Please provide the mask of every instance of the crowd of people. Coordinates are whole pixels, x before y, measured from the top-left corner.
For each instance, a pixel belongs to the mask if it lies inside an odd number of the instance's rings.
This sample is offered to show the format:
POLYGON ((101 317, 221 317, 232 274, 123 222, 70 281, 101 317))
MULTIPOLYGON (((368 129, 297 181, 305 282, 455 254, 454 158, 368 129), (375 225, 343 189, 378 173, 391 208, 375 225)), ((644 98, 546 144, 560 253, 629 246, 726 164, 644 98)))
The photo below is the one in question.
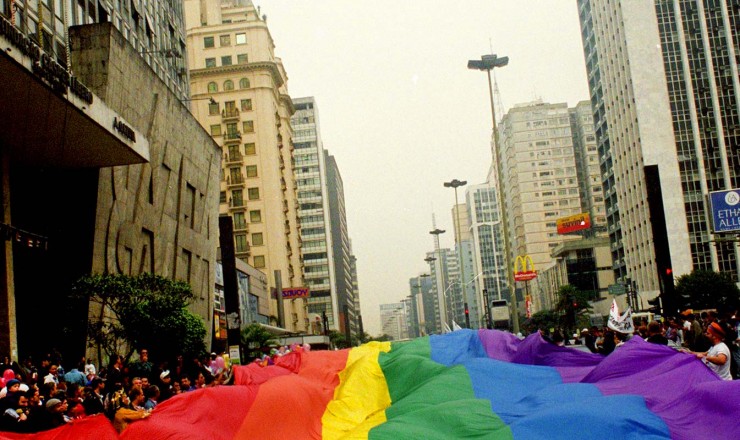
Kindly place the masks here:
POLYGON ((163 363, 155 366, 149 359, 149 349, 143 348, 138 350, 138 359, 125 365, 121 355, 111 355, 109 366, 100 369, 88 359, 82 359, 68 370, 64 370, 59 355, 48 354, 36 365, 30 357, 20 364, 5 356, 0 366, 0 431, 30 433, 52 429, 75 419, 91 415, 103 414, 109 418, 119 433, 131 423, 147 417, 158 404, 178 394, 224 383, 229 380, 230 369, 227 355, 214 353, 185 363, 182 356, 178 356, 173 366, 163 363))
POLYGON ((678 316, 649 322, 643 321, 637 323, 634 334, 621 333, 608 327, 600 328, 596 326, 585 328, 578 334, 573 334, 573 340, 567 339, 558 328, 549 332, 541 331, 544 338, 557 345, 581 344, 594 353, 609 354, 622 345, 633 336, 638 336, 649 342, 669 346, 683 352, 694 354, 722 379, 727 380, 740 379, 739 367, 740 363, 740 310, 720 316, 714 310, 694 314, 693 310, 689 309, 684 311, 678 316))

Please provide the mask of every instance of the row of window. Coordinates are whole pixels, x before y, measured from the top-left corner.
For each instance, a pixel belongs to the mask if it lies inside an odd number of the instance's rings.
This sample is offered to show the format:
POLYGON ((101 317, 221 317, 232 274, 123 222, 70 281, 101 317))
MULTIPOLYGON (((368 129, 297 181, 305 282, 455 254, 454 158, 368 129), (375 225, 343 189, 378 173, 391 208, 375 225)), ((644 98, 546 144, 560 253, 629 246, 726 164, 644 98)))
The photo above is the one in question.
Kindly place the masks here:
MULTIPOLYGON (((237 161, 241 160, 242 156, 239 145, 228 145, 228 161, 237 161)), ((244 146, 244 155, 249 156, 256 154, 256 148, 255 143, 245 143, 244 146)))
MULTIPOLYGON (((210 125, 210 133, 212 137, 220 136, 226 133, 228 139, 239 134, 238 129, 237 123, 227 123, 225 133, 221 130, 224 127, 220 124, 214 124, 210 125)), ((254 121, 250 120, 248 121, 242 121, 242 133, 254 133, 254 121)))
MULTIPOLYGON (((229 55, 219 57, 221 61, 221 66, 229 66, 234 65, 233 60, 233 56, 229 55)), ((205 60, 205 68, 213 68, 217 67, 217 59, 214 57, 206 57, 205 60)), ((249 63, 247 54, 237 54, 237 64, 245 64, 249 63)))
MULTIPOLYGON (((243 181, 240 167, 233 167, 229 168, 230 182, 233 183, 240 183, 243 181)), ((248 165, 245 167, 246 173, 246 177, 251 178, 258 177, 257 169, 257 165, 248 165)))
MULTIPOLYGON (((234 189, 236 190, 232 190, 232 206, 243 206, 243 190, 239 189, 234 189), (241 203, 238 205, 235 203, 241 203)), ((260 195, 259 188, 255 187, 247 189, 248 200, 260 200, 260 195)), ((227 203, 228 201, 226 198, 226 192, 222 191, 220 194, 220 203, 227 203)))
MULTIPOLYGON (((223 35, 219 35, 219 39, 220 47, 230 47, 232 44, 232 39, 230 34, 225 34, 223 35)), ((203 39, 204 49, 215 48, 215 36, 205 36, 203 39)), ((234 39, 236 45, 242 45, 247 44, 247 38, 246 33, 236 33, 234 39)))
MULTIPOLYGON (((239 109, 242 111, 253 111, 252 101, 251 99, 241 99, 239 109)), ((235 113, 237 109, 235 101, 225 101, 224 104, 224 109, 227 114, 235 113)), ((209 115, 220 115, 220 105, 217 101, 209 104, 209 115)))
MULTIPOLYGON (((248 78, 241 78, 239 81, 239 89, 250 89, 250 82, 248 78)), ((208 93, 214 93, 219 91, 219 85, 215 82, 209 82, 207 86, 208 93)), ((234 90, 234 82, 231 80, 226 80, 223 84, 223 91, 229 91, 234 90)))

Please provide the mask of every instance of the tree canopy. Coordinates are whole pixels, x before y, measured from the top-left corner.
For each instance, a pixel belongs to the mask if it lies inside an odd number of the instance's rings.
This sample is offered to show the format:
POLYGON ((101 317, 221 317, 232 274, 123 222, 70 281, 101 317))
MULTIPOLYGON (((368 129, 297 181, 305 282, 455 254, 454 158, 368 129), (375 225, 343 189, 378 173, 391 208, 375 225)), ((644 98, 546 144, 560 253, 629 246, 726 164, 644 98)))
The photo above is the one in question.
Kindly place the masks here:
POLYGON ((557 292, 557 301, 555 310, 561 314, 561 322, 562 326, 568 329, 577 329, 582 316, 586 315, 591 309, 589 302, 589 292, 584 292, 573 286, 569 285, 562 285, 557 292))
POLYGON ((716 309, 721 312, 735 310, 740 304, 740 291, 729 273, 723 272, 718 272, 702 270, 695 270, 691 273, 678 277, 676 285, 676 293, 680 308, 707 309, 716 309))
POLYGON ((186 309, 194 297, 191 286, 184 282, 171 280, 158 275, 146 273, 134 277, 121 274, 95 274, 82 277, 73 286, 73 296, 86 299, 93 305, 97 306, 97 319, 89 319, 87 328, 88 342, 91 347, 97 347, 99 352, 104 351, 108 355, 126 353, 125 358, 129 358, 135 349, 146 345, 154 359, 172 359, 180 353, 187 356, 199 355, 205 351, 205 343, 206 329, 203 320, 186 309))
POLYGON ((260 357, 263 353, 263 349, 273 345, 277 344, 277 340, 275 339, 273 334, 268 331, 258 323, 252 323, 242 328, 241 333, 241 341, 247 352, 247 357, 251 359, 260 357))

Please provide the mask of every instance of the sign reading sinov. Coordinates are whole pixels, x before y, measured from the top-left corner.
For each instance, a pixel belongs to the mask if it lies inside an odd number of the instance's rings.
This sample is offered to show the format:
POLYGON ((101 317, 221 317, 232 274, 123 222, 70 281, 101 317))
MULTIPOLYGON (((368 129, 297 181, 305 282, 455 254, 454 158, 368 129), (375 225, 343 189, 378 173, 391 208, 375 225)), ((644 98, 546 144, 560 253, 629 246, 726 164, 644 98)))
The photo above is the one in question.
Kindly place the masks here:
POLYGON ((710 203, 712 219, 712 223, 714 232, 725 232, 740 231, 740 189, 731 189, 733 190, 718 191, 710 193, 710 203))
POLYGON ((296 288, 286 288, 282 289, 282 298, 285 299, 306 298, 310 297, 310 293, 309 288, 305 287, 300 287, 296 288))

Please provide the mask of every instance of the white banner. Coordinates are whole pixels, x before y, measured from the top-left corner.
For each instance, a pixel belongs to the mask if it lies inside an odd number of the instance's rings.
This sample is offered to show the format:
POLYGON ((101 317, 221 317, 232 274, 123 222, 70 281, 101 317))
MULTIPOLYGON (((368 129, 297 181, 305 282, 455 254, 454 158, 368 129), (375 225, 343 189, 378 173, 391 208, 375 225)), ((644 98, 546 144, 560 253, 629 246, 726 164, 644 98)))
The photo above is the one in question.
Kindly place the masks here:
POLYGON ((628 307, 624 314, 620 316, 616 301, 613 302, 608 322, 608 327, 611 329, 625 334, 634 333, 634 325, 632 317, 632 311, 630 307, 628 307))

